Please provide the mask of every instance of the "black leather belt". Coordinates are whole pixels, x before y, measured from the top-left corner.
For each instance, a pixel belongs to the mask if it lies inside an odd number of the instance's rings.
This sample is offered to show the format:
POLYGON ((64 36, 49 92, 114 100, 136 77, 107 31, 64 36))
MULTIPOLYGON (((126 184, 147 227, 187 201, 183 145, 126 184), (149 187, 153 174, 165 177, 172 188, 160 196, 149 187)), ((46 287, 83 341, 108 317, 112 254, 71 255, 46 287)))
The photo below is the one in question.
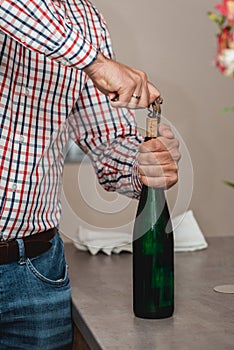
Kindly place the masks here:
MULTIPOLYGON (((57 234, 57 227, 49 230, 45 231, 32 235, 22 238, 24 242, 25 250, 25 257, 31 258, 39 255, 47 251, 53 244, 49 241, 57 234)), ((16 240, 9 241, 0 241, 0 264, 4 264, 14 262, 19 260, 19 253, 18 244, 16 240)))

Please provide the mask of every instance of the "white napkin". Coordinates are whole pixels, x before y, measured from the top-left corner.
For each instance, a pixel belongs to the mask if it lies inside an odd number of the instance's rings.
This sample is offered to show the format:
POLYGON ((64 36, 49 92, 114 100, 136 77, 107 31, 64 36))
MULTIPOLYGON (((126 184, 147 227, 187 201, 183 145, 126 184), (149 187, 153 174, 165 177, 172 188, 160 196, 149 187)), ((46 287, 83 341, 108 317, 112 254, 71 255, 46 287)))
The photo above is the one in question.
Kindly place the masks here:
POLYGON ((194 251, 204 249, 208 247, 208 245, 193 214, 194 213, 190 210, 172 219, 172 222, 174 234, 175 252, 194 251))
POLYGON ((92 255, 96 255, 100 251, 104 252, 107 255, 111 255, 111 253, 119 253, 122 251, 132 252, 132 246, 131 242, 132 238, 131 234, 124 232, 120 232, 108 230, 91 230, 84 227, 80 226, 79 231, 75 240, 73 240, 74 245, 79 249, 84 251, 88 250, 92 255))
MULTIPOLYGON (((89 251, 93 255, 95 255, 101 251, 107 255, 114 253, 118 254, 122 251, 132 252, 132 246, 131 242, 132 238, 132 234, 128 232, 120 232, 108 230, 93 230, 80 226, 77 236, 73 241, 74 245, 80 250, 89 251)), ((192 251, 199 250, 207 248, 208 245, 195 219, 192 211, 188 211, 172 219, 172 223, 174 232, 174 244, 175 252, 192 251)))

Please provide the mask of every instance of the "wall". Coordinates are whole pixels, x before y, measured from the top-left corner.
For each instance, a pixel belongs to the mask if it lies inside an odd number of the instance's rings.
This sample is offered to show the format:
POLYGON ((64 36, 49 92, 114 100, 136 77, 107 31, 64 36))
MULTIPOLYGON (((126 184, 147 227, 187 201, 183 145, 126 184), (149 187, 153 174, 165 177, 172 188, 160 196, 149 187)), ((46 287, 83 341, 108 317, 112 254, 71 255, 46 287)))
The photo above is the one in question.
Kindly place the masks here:
MULTIPOLYGON (((178 185, 168 193, 170 204, 174 215, 178 214, 188 207, 189 194, 192 190, 192 197, 189 206, 194 212, 203 231, 206 236, 220 235, 234 235, 234 217, 233 213, 234 191, 223 184, 223 179, 234 180, 234 143, 233 139, 234 121, 234 113, 224 113, 223 108, 234 105, 234 80, 223 76, 214 67, 213 62, 216 47, 215 36, 217 29, 215 25, 208 20, 206 13, 214 8, 216 1, 212 0, 173 0, 156 1, 152 0, 121 0, 115 1, 95 0, 95 4, 100 8, 108 23, 118 60, 147 72, 149 79, 157 85, 164 98, 163 112, 176 129, 185 143, 182 148, 183 154, 180 170, 181 179, 178 185), (177 203, 176 198, 180 191, 187 198, 177 203), (193 175, 186 148, 189 152, 193 168, 193 175)), ((118 209, 119 202, 115 210, 115 215, 106 215, 90 208, 90 204, 86 206, 80 196, 78 188, 74 193, 74 181, 77 182, 78 166, 68 165, 65 170, 64 185, 66 199, 77 217, 86 215, 85 221, 101 227, 104 225, 118 227, 122 223, 131 222, 135 212, 136 202, 124 203, 125 210, 118 209)), ((117 197, 111 193, 109 198, 99 189, 98 198, 104 196, 110 207, 117 197)), ((144 125, 145 110, 137 113, 137 120, 140 126, 144 125)), ((69 231, 74 231, 75 220, 73 226, 69 231)), ((91 173, 87 165, 87 174, 91 173)), ((65 222, 64 227, 69 230, 65 222)))

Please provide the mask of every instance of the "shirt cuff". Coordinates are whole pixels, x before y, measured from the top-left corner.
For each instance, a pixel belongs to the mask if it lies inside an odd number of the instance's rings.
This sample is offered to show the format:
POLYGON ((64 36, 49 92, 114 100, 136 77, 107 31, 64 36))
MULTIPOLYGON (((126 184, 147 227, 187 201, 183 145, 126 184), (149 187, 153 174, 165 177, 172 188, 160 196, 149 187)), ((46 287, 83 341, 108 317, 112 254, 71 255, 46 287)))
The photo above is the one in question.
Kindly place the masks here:
POLYGON ((137 159, 136 159, 133 164, 132 169, 132 183, 134 190, 135 194, 136 192, 137 197, 140 197, 140 195, 142 188, 142 184, 139 178, 138 165, 137 159))

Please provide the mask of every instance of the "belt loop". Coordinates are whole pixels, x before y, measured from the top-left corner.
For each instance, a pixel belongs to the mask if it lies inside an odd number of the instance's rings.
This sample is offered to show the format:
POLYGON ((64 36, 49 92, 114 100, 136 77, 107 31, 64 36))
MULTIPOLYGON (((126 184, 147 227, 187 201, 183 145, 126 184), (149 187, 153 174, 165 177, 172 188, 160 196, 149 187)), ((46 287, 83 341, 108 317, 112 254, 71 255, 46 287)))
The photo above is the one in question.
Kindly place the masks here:
POLYGON ((24 242, 23 239, 16 239, 17 243, 18 243, 19 255, 19 259, 18 264, 23 265, 26 263, 25 250, 24 242))

